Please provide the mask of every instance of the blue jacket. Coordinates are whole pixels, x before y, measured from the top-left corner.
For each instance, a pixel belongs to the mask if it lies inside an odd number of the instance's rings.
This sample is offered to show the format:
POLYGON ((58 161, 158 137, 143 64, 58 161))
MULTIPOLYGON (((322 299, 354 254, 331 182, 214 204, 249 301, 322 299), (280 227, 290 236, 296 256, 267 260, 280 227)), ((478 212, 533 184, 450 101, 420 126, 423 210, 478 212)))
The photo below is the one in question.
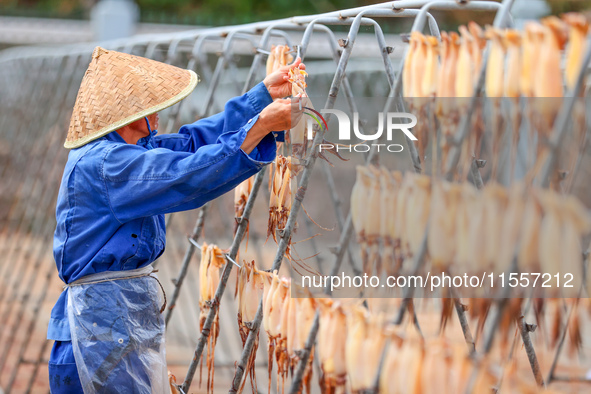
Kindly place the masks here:
MULTIPOLYGON (((177 134, 157 136, 155 132, 139 140, 137 145, 126 144, 116 131, 71 151, 64 172, 56 207, 57 225, 54 237, 54 256, 60 278, 68 284, 84 276, 106 271, 132 270, 150 264, 163 253, 165 246, 165 229, 164 214, 198 208, 207 202, 227 192, 274 160, 276 155, 275 135, 269 133, 250 154, 246 154, 240 147, 248 131, 257 120, 259 112, 273 101, 264 85, 260 83, 247 93, 228 102, 224 112, 182 127, 177 134)), ((59 341, 71 341, 66 309, 67 289, 60 296, 52 311, 46 338, 59 341)))

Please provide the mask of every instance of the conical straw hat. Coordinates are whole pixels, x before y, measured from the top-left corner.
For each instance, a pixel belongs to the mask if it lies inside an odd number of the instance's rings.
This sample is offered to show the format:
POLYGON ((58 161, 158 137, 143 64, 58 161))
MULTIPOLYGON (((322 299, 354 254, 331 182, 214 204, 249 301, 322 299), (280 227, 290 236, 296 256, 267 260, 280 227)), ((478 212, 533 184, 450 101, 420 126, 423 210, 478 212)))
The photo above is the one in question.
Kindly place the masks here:
POLYGON ((65 144, 65 148, 77 148, 135 121, 173 105, 186 97, 192 92, 198 82, 198 76, 191 70, 185 70, 153 60, 96 47, 93 53, 91 61, 82 81, 75 103, 65 144))

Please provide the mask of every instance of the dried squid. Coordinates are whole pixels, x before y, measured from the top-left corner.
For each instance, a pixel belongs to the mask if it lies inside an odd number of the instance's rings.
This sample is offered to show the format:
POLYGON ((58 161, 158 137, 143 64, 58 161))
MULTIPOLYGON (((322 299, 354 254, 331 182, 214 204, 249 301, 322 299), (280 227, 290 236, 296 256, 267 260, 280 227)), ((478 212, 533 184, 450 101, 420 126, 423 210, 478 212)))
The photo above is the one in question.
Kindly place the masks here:
MULTIPOLYGON (((238 319, 238 323, 241 339, 244 347, 249 334, 252 330, 252 324, 255 319, 257 310, 265 289, 270 287, 270 281, 271 277, 266 272, 257 270, 254 261, 249 262, 245 262, 238 271, 237 282, 237 293, 239 301, 238 319)), ((259 337, 257 336, 250 357, 247 363, 245 372, 250 378, 253 393, 257 393, 257 388, 255 370, 255 359, 258 347, 259 337)), ((246 380, 245 378, 238 392, 243 390, 246 380)))
MULTIPOLYGON (((562 16, 563 21, 568 25, 569 33, 569 41, 566 55, 565 78, 566 86, 568 90, 573 91, 583 62, 583 55, 586 49, 586 37, 589 30, 589 24, 587 20, 583 15, 576 13, 567 13, 562 16)), ((586 146, 586 137, 585 106, 583 100, 577 100, 573 109, 574 125, 574 141, 576 153, 572 155, 572 160, 569 169, 570 173, 574 175, 578 161, 580 160, 586 146)), ((570 177, 568 191, 572 185, 574 176, 570 177)), ((579 95, 580 96, 584 95, 585 87, 583 86, 579 95)))
POLYGON ((521 36, 519 32, 515 30, 507 30, 504 35, 504 39, 507 51, 507 69, 504 84, 504 91, 505 97, 509 98, 511 106, 511 129, 512 135, 510 171, 512 180, 515 167, 517 151, 517 146, 519 139, 520 126, 522 121, 522 111, 519 104, 520 93, 519 84, 522 60, 521 45, 521 36))
POLYGON ((293 57, 290 53, 290 48, 286 45, 273 45, 267 59, 266 66, 266 76, 277 70, 281 67, 289 64, 293 61, 293 57))
MULTIPOLYGON (((251 193, 254 180, 254 178, 250 177, 241 183, 234 189, 235 195, 234 199, 235 213, 235 217, 236 221, 235 223, 234 232, 236 232, 239 223, 239 219, 242 218, 246 204, 251 193)), ((248 223, 247 225, 247 233, 248 231, 248 223)))
POLYGON ((561 67, 561 52, 565 45, 567 36, 566 26, 559 18, 552 16, 542 20, 539 60, 537 66, 537 82, 533 86, 535 100, 534 105, 534 124, 537 130, 539 139, 537 165, 533 172, 535 173, 547 156, 547 150, 542 148, 548 142, 557 115, 562 103, 562 98, 564 94, 561 67))
MULTIPOLYGON (((266 68, 266 76, 276 71, 281 67, 287 65, 293 61, 293 56, 291 56, 289 47, 285 45, 279 45, 277 46, 273 45, 267 59, 266 68)), ((238 221, 242 216, 247 202, 251 192, 254 179, 254 175, 240 184, 234 189, 235 195, 234 199, 235 207, 235 214, 236 222, 234 231, 236 232, 238 221)), ((248 233, 248 226, 247 228, 247 235, 248 233)))
POLYGON ((455 91, 457 75, 456 76, 459 52, 460 48, 459 35, 454 32, 442 36, 442 43, 441 62, 438 80, 439 83, 437 93, 438 100, 437 113, 441 127, 441 162, 444 169, 447 164, 447 158, 451 147, 449 139, 453 137, 459 123, 459 116, 455 91))
POLYGON ((285 157, 280 155, 276 157, 274 169, 272 176, 270 203, 269 208, 269 216, 267 233, 267 237, 272 236, 274 241, 277 242, 276 232, 285 229, 290 212, 294 196, 293 197, 292 191, 297 189, 297 173, 299 172, 300 166, 294 163, 292 157, 285 157))
POLYGON ((492 155, 495 159, 493 163, 492 174, 492 180, 496 179, 499 162, 496 158, 498 158, 500 153, 504 130, 501 102, 504 92, 505 57, 506 51, 506 46, 504 38, 504 31, 487 25, 486 30, 486 35, 491 41, 490 53, 488 59, 486 70, 485 89, 486 95, 492 102, 492 155))
MULTIPOLYGON (((307 139, 306 130, 307 118, 303 116, 296 125, 289 131, 289 137, 292 147, 293 155, 300 159, 304 158, 306 156, 307 144, 307 139)), ((296 69, 289 69, 289 81, 292 85, 292 98, 300 98, 302 107, 313 108, 312 104, 307 95, 306 90, 307 85, 305 81, 307 74, 304 70, 296 69)))
POLYGON ((352 306, 347 316, 347 337, 345 347, 345 356, 347 369, 352 392, 359 393, 372 388, 378 371, 380 359, 380 355, 385 344, 384 317, 382 314, 370 314, 366 309, 359 306, 352 306), (369 357, 364 357, 367 355, 372 355, 369 357))
MULTIPOLYGON (((289 279, 280 278, 275 271, 272 275, 271 285, 263 302, 263 326, 268 336, 268 356, 269 392, 271 392, 271 387, 273 364, 274 357, 277 361, 278 373, 283 382, 287 373, 289 365, 286 350, 286 340, 284 331, 287 321, 283 321, 288 317, 283 312, 284 308, 289 305, 291 284, 289 279)), ((279 378, 277 384, 280 384, 279 378)), ((283 383, 281 386, 283 392, 283 383)))
POLYGON ((317 347, 318 345, 318 355, 321 368, 321 376, 319 377, 321 393, 325 394, 344 393, 347 373, 346 364, 346 352, 345 348, 346 344, 347 332, 346 315, 342 306, 338 303, 329 302, 320 306, 320 316, 317 347))
MULTIPOLYGON (((200 312, 200 331, 203 332, 203 328, 205 321, 213 303, 217 302, 215 298, 215 294, 220 281, 220 270, 226 263, 223 252, 216 245, 204 243, 201 248, 202 252, 201 260, 199 270, 200 294, 199 302, 200 312)), ((215 348, 219 332, 219 315, 216 311, 216 313, 207 342, 207 357, 206 361, 207 369, 207 393, 213 392, 214 383, 215 355, 215 348)), ((201 381, 201 372, 200 374, 200 383, 201 381)), ((203 363, 200 364, 202 369, 203 363)))

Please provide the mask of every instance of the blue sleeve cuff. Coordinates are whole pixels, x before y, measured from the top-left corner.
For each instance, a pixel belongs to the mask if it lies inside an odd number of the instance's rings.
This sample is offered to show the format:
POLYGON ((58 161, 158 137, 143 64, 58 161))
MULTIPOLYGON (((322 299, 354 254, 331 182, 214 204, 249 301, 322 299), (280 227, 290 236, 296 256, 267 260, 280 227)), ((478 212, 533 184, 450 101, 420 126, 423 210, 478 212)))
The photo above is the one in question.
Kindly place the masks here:
POLYGON ((259 113, 267 106, 273 102, 273 101, 266 87, 263 82, 261 82, 246 93, 251 104, 256 112, 259 113))
POLYGON ((276 142, 274 137, 272 133, 268 133, 261 141, 253 150, 250 154, 246 154, 241 148, 241 152, 249 158, 254 163, 261 167, 271 163, 275 160, 276 156, 276 142))

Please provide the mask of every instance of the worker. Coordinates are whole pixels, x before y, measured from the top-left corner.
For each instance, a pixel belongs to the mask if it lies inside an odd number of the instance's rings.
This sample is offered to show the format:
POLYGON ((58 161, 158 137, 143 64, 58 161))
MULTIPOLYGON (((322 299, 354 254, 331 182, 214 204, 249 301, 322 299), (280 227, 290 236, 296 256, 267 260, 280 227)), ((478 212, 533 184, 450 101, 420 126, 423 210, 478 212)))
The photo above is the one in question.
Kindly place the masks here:
POLYGON ((276 156, 276 138, 298 121, 302 113, 298 105, 285 98, 291 94, 291 84, 288 79, 289 69, 306 69, 299 57, 292 65, 281 67, 245 94, 228 101, 223 112, 181 127, 178 133, 157 136, 158 112, 182 100, 192 92, 198 82, 196 73, 152 60, 97 47, 81 83, 64 146, 70 149, 59 192, 56 209, 57 225, 54 237, 54 256, 59 276, 66 285, 51 313, 47 338, 55 341, 49 360, 49 379, 51 393, 164 393, 169 391, 164 344, 164 312, 165 297, 151 265, 165 250, 165 227, 164 214, 197 208, 227 192, 274 160, 276 156))

